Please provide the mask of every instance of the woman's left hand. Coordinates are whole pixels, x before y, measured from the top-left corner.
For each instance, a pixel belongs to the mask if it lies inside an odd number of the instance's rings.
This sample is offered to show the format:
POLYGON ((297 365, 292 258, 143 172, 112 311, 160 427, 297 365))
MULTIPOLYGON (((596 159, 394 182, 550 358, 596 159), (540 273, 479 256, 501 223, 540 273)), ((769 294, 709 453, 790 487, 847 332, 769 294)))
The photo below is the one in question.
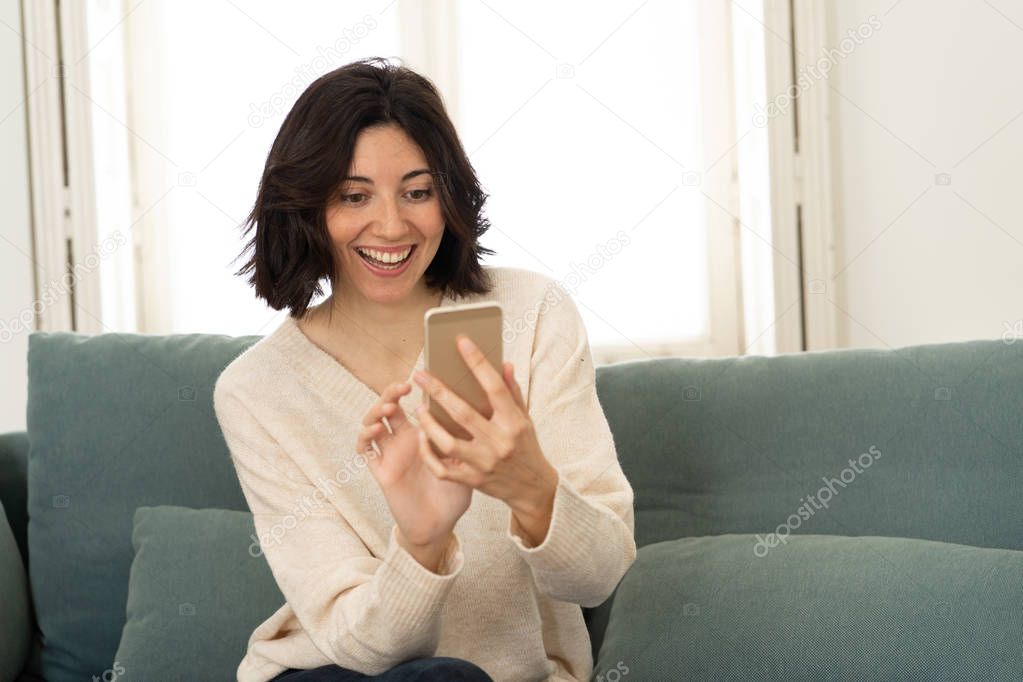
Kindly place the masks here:
POLYGON ((549 526, 559 474, 542 452, 520 388, 515 380, 512 363, 503 362, 503 377, 494 367, 474 343, 461 333, 456 339, 459 351, 488 397, 493 413, 489 420, 427 371, 417 372, 414 379, 453 419, 472 435, 472 441, 454 437, 421 405, 417 410, 420 427, 446 461, 430 454, 424 455, 431 470, 438 478, 464 483, 508 504, 518 522, 535 546, 543 541, 549 526))

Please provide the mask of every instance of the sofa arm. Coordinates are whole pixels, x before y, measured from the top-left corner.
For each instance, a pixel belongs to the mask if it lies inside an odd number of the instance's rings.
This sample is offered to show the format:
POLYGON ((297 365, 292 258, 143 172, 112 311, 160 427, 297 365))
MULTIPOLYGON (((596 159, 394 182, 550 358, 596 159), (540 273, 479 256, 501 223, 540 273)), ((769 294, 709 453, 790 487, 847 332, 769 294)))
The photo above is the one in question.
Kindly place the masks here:
POLYGON ((4 597, 0 602, 0 679, 7 680, 16 679, 22 671, 28 653, 32 632, 32 623, 30 617, 30 596, 24 567, 2 505, 0 505, 0 592, 4 597))
POLYGON ((28 566, 27 525, 27 468, 29 448, 29 440, 26 431, 0 433, 0 503, 5 509, 8 524, 22 556, 23 563, 28 566))

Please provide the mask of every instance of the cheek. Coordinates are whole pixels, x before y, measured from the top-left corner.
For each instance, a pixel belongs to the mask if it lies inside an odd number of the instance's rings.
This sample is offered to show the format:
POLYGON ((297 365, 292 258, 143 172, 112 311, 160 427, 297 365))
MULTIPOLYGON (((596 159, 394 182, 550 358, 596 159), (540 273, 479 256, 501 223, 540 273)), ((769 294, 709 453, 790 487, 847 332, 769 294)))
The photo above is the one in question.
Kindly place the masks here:
POLYGON ((328 214, 326 218, 326 226, 329 237, 335 244, 342 245, 346 242, 350 241, 357 236, 358 230, 356 225, 350 215, 342 215, 337 212, 333 214, 328 214))
POLYGON ((345 237, 346 235, 346 230, 342 227, 336 225, 328 227, 328 233, 332 241, 336 244, 340 245, 347 241, 345 237))
POLYGON ((424 232, 428 232, 426 236, 431 237, 440 237, 443 233, 445 226, 445 220, 442 208, 439 202, 434 202, 428 207, 429 209, 422 223, 424 232))

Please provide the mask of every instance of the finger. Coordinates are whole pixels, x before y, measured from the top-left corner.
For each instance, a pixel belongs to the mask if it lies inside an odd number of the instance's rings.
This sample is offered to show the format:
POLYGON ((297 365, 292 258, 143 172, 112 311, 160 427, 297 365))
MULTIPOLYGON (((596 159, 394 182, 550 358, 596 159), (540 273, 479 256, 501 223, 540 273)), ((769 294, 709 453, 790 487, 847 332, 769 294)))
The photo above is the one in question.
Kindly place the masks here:
POLYGON ((466 467, 464 463, 459 460, 454 460, 447 458, 438 458, 434 451, 426 432, 418 428, 419 454, 431 473, 440 480, 452 481, 471 485, 465 471, 466 467))
POLYGON ((372 448, 370 441, 380 437, 383 432, 383 426, 378 422, 362 428, 358 435, 355 448, 357 453, 364 454, 372 448))
POLYGON ((372 423, 379 421, 384 417, 388 417, 392 430, 396 430, 405 417, 404 414, 396 414, 403 411, 399 409, 400 405, 397 401, 412 388, 408 383, 391 384, 386 388, 378 401, 367 411, 362 420, 362 424, 367 426, 372 423))
POLYGON ((395 402, 412 388, 408 382, 396 382, 387 386, 381 395, 378 403, 395 402))
POLYGON ((446 479, 447 475, 446 467, 439 460, 433 451, 426 433, 421 429, 417 429, 418 447, 419 454, 427 467, 436 478, 441 479, 446 479))
POLYGON ((404 413, 399 404, 395 403, 391 403, 386 406, 380 419, 380 423, 382 423, 389 435, 394 435, 396 429, 402 425, 405 419, 404 413))
POLYGON ((495 410, 508 411, 513 407, 514 401, 501 375, 493 366, 479 347, 465 334, 458 334, 456 338, 456 344, 466 364, 488 396, 491 405, 495 410), (462 342, 467 342, 464 347, 462 342))
POLYGON ((378 472, 382 465, 383 453, 374 439, 370 441, 371 446, 360 454, 367 466, 371 471, 378 472))
POLYGON ((523 412, 527 412, 526 404, 519 386, 514 375, 514 366, 510 361, 503 363, 505 382, 516 403, 523 412))
POLYGON ((416 381, 422 386, 425 393, 440 404, 452 419, 475 437, 481 434, 489 434, 492 427, 487 419, 480 414, 475 407, 469 404, 440 380, 427 371, 423 370, 416 375, 416 381))
POLYGON ((479 449, 481 444, 481 440, 466 441, 453 436, 425 409, 419 412, 420 422, 420 430, 424 432, 431 441, 441 460, 449 469, 475 471, 482 469, 480 463, 484 458, 479 449))
POLYGON ((485 452, 488 447, 493 448, 498 441, 498 426, 482 416, 477 410, 448 388, 438 379, 424 372, 431 387, 426 389, 430 396, 438 402, 455 422, 469 432, 471 439, 467 440, 453 435, 431 415, 425 404, 416 409, 421 428, 425 428, 440 452, 449 457, 455 457, 469 465, 481 470, 487 468, 482 464, 486 458, 485 452))
POLYGON ((379 421, 383 408, 387 403, 381 400, 372 405, 363 416, 362 421, 362 426, 368 426, 373 423, 379 421))
POLYGON ((365 451, 369 446, 369 440, 373 437, 376 428, 379 424, 375 424, 368 426, 363 426, 359 431, 355 446, 355 451, 360 453, 365 451))
POLYGON ((404 382, 396 385, 396 389, 392 396, 392 402, 388 404, 394 407, 390 409, 380 418, 391 435, 397 432, 405 426, 407 422, 407 416, 399 401, 403 397, 411 393, 412 388, 410 383, 404 382))
POLYGON ((453 457, 458 456, 460 444, 458 440, 447 431, 425 408, 421 408, 418 412, 419 422, 419 430, 425 434, 432 442, 434 447, 445 457, 453 457))

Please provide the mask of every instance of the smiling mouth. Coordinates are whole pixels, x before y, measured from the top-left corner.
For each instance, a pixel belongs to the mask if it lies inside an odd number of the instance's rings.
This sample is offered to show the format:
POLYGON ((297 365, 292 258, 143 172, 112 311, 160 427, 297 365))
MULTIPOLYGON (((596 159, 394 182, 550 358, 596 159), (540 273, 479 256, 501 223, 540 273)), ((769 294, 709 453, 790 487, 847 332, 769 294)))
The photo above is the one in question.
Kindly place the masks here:
POLYGON ((400 268, 403 264, 411 258, 415 251, 418 245, 413 244, 404 259, 393 261, 385 261, 375 258, 359 248, 355 249, 357 254, 363 259, 375 267, 386 270, 392 270, 400 268))

